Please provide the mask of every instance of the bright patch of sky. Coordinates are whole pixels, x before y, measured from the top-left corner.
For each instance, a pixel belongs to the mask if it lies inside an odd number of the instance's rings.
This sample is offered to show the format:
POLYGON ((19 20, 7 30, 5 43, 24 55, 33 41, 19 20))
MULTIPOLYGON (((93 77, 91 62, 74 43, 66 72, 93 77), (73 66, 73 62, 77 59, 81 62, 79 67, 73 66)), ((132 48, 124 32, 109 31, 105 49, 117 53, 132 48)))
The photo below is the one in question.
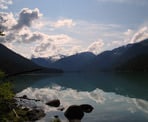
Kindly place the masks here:
POLYGON ((148 38, 148 0, 50 0, 46 1, 40 0, 37 1, 33 0, 0 0, 0 15, 5 21, 1 23, 1 29, 5 31, 6 36, 0 38, 1 43, 5 44, 5 45, 24 56, 29 57, 33 56, 38 57, 46 57, 58 55, 60 54, 65 55, 71 55, 79 52, 88 51, 98 54, 105 50, 109 50, 119 46, 124 45, 130 43, 134 43, 142 40, 148 38))

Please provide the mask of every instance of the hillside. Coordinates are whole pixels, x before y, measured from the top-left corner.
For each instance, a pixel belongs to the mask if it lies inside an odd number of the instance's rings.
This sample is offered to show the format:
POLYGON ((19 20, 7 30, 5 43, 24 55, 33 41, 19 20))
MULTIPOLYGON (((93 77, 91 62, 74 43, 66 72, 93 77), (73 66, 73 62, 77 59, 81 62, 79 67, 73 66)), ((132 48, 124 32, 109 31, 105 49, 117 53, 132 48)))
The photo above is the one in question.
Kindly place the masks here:
POLYGON ((128 71, 134 69, 132 70, 136 71, 140 69, 141 71, 146 70, 148 69, 147 64, 148 66, 147 56, 148 58, 148 39, 146 39, 140 42, 119 47, 109 51, 105 51, 101 53, 98 55, 97 56, 90 52, 85 52, 77 54, 70 56, 65 57, 57 61, 53 62, 49 59, 47 59, 39 58, 35 60, 33 59, 31 60, 38 64, 42 66, 56 68, 61 69, 67 72, 70 71, 79 71, 88 72, 95 71, 93 72, 100 71, 128 71), (138 63, 141 62, 141 64, 138 63))
POLYGON ((82 71, 84 67, 88 65, 95 57, 95 55, 93 53, 89 52, 85 52, 77 54, 64 58, 59 60, 51 64, 50 63, 50 67, 55 68, 59 68, 67 72, 68 71, 82 71))
POLYGON ((6 73, 8 75, 13 75, 23 73, 35 71, 51 72, 57 72, 60 70, 52 69, 46 69, 42 67, 37 65, 30 60, 23 57, 16 53, 12 51, 6 47, 4 45, 0 44, 0 69, 6 73))
POLYGON ((37 57, 39 58, 32 58, 31 61, 40 66, 48 68, 49 66, 53 61, 51 59, 47 58, 43 58, 37 57))

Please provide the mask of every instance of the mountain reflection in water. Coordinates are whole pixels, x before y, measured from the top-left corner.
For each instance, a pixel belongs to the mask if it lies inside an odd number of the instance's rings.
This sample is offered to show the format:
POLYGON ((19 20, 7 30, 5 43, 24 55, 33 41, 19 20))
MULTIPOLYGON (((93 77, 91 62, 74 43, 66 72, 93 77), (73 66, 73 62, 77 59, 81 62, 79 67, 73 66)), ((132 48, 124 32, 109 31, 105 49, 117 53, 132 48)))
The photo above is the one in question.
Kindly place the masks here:
POLYGON ((90 74, 88 73, 66 73, 68 74, 54 75, 56 74, 48 75, 43 74, 39 75, 31 74, 27 75, 23 75, 16 77, 11 78, 15 87, 18 96, 26 95, 30 98, 39 99, 43 102, 36 102, 38 103, 32 102, 27 104, 27 106, 37 106, 45 110, 46 116, 40 121, 46 122, 52 119, 54 115, 58 115, 62 121, 62 122, 66 122, 66 118, 64 116, 63 112, 57 110, 57 109, 49 107, 44 104, 49 100, 56 99, 60 99, 62 105, 66 108, 71 105, 75 105, 88 104, 92 105, 95 109, 90 113, 85 115, 82 122, 136 122, 148 122, 148 97, 147 95, 148 91, 147 86, 148 88, 148 81, 147 83, 148 78, 147 74, 142 74, 136 73, 138 74, 124 73, 95 73, 90 74))

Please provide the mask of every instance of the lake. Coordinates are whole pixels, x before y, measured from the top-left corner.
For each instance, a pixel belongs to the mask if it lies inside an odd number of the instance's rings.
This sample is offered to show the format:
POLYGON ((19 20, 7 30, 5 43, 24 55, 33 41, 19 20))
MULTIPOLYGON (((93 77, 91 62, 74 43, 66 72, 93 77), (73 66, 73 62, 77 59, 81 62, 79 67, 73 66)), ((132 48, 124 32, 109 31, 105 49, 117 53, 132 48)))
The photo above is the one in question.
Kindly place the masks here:
POLYGON ((58 115, 63 122, 67 121, 64 116, 63 112, 59 111, 55 108, 49 107, 43 103, 53 99, 60 99, 62 106, 66 108, 71 105, 75 105, 88 104, 92 105, 95 109, 90 113, 86 113, 82 121, 83 122, 148 122, 148 73, 65 73, 63 74, 54 74, 50 75, 44 74, 30 74, 17 76, 10 79, 13 83, 16 91, 17 91, 17 96, 21 96, 25 94, 30 98, 39 99, 42 101, 40 102, 35 102, 33 101, 25 103, 26 106, 37 106, 45 110, 46 115, 43 119, 37 122, 50 122, 54 115, 58 115))

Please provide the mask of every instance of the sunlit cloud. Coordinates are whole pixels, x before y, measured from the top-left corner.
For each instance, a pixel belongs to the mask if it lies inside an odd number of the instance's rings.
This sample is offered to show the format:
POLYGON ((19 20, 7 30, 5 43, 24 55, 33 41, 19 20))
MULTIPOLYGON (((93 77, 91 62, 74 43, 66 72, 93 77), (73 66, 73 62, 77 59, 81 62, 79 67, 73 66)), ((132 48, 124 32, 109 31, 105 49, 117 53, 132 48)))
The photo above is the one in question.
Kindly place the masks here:
POLYGON ((23 8, 18 14, 2 12, 0 14, 4 21, 0 24, 0 28, 3 29, 6 36, 4 37, 0 37, 0 42, 13 49, 22 55, 29 57, 33 56, 38 57, 60 57, 60 55, 65 55, 67 56, 86 51, 93 52, 94 54, 98 54, 105 50, 109 50, 130 43, 134 43, 142 40, 148 38, 148 29, 147 24, 138 29, 129 29, 131 28, 126 29, 124 26, 116 24, 109 24, 97 23, 84 20, 64 19, 52 20, 45 18, 38 8, 32 9, 27 8, 23 8), (18 43, 24 48, 17 50, 18 44, 15 43, 18 43), (26 43, 26 47, 22 46, 26 43), (27 52, 28 49, 28 54, 27 52))
POLYGON ((102 48, 104 45, 104 44, 103 40, 100 40, 96 41, 89 45, 89 48, 88 46, 87 51, 92 52, 95 54, 96 54, 100 53, 102 48))
POLYGON ((50 57, 50 56, 54 57, 52 56, 56 57, 54 56, 58 57, 58 55, 71 55, 76 53, 77 51, 78 53, 78 48, 77 49, 76 51, 76 47, 78 47, 80 47, 78 46, 77 46, 79 42, 79 40, 77 40, 68 36, 69 35, 60 34, 58 35, 49 35, 48 38, 49 41, 45 40, 41 40, 43 41, 37 43, 35 47, 34 45, 34 50, 32 54, 36 57, 50 57))
POLYGON ((0 16, 2 20, 1 19, 0 28, 4 31, 10 30, 13 26, 17 24, 17 21, 14 17, 13 13, 9 12, 11 13, 1 12, 0 11, 0 16))
POLYGON ((131 43, 134 43, 142 40, 148 38, 148 26, 144 26, 146 27, 143 27, 136 32, 133 36, 131 40, 131 43))
POLYGON ((125 32, 124 33, 125 36, 129 36, 133 34, 133 30, 129 29, 125 32))
POLYGON ((59 20, 55 21, 57 22, 52 22, 52 26, 55 28, 66 27, 70 28, 76 25, 76 23, 71 19, 61 19, 59 20))
POLYGON ((107 47, 108 46, 109 47, 113 47, 113 48, 129 44, 130 43, 134 43, 142 41, 145 39, 148 39, 148 26, 146 25, 143 26, 136 30, 128 29, 126 30, 128 31, 123 32, 124 38, 120 40, 114 40, 110 42, 112 43, 108 43, 107 47))
MULTIPOLYGON (((25 43, 31 44, 25 49, 30 48, 32 49, 30 51, 29 49, 30 56, 33 55, 33 56, 42 57, 46 57, 53 56, 61 54, 65 54, 67 55, 75 53, 74 48, 79 42, 79 40, 69 36, 65 34, 45 34, 41 29, 39 30, 33 30, 37 27, 33 27, 35 26, 39 23, 44 23, 44 24, 39 25, 37 28, 42 27, 43 30, 44 28, 44 27, 48 22, 45 23, 44 22, 45 20, 46 19, 42 19, 42 12, 41 14, 38 8, 34 9, 24 8, 19 12, 18 16, 18 20, 12 13, 1 13, 1 17, 6 21, 0 25, 3 29, 6 34, 6 36, 4 37, 0 37, 1 39, 0 41, 10 48, 18 51, 19 50, 15 48, 13 44, 19 43, 24 45, 25 43), (7 43, 11 43, 11 45, 9 44, 7 43)), ((73 21, 69 19, 66 20, 58 21, 54 24, 57 24, 57 27, 67 26, 68 28, 75 25, 73 21)), ((20 52, 25 52, 20 50, 20 52)), ((27 56, 28 58, 28 53, 27 56)))
POLYGON ((0 9, 8 9, 8 6, 12 4, 13 2, 13 0, 0 0, 0 9))

